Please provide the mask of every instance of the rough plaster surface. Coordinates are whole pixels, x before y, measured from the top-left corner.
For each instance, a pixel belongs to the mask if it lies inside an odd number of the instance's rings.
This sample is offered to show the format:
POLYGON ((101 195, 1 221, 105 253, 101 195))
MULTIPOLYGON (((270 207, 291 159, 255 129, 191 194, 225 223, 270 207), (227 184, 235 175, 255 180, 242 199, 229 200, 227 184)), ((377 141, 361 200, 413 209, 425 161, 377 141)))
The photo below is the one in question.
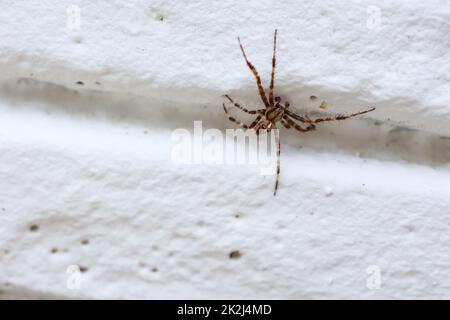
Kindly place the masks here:
POLYGON ((427 298, 449 298, 450 170, 450 116, 449 53, 450 9, 445 1, 416 2, 392 1, 376 2, 381 14, 380 26, 373 27, 369 1, 245 2, 177 1, 96 1, 42 1, 32 7, 25 0, 8 4, 2 3, 0 41, 0 192, 0 298, 427 298), (272 197, 273 176, 262 176, 256 167, 241 165, 176 165, 171 160, 171 134, 176 127, 192 130, 194 120, 202 120, 205 128, 233 128, 222 116, 220 95, 228 91, 251 107, 258 103, 254 82, 241 57, 235 36, 240 35, 250 57, 266 81, 270 72, 272 30, 279 29, 278 92, 297 109, 323 113, 318 106, 325 99, 330 106, 325 112, 350 112, 372 105, 378 110, 359 119, 321 126, 314 132, 302 135, 282 130, 282 173, 279 195, 272 197), (68 30, 66 8, 71 4, 81 8, 80 30, 68 30), (81 267, 80 288, 67 287, 69 265, 81 267), (380 287, 373 290, 374 271, 381 271, 380 287))

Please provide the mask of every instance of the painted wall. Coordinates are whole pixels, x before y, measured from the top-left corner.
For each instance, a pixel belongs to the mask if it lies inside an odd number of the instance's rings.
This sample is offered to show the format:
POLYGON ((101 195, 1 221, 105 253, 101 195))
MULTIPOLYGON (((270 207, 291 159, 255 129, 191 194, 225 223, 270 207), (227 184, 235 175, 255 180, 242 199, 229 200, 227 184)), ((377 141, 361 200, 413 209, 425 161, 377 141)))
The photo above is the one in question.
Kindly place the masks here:
MULTIPOLYGON (((450 249, 450 71, 449 54, 450 8, 445 1, 347 1, 337 3, 333 1, 226 1, 68 1, 45 0, 31 6, 28 0, 1 5, 0 16, 0 189, 0 298, 22 297, 131 298, 450 298, 450 249), (346 114, 375 106, 376 111, 348 121, 322 124, 307 134, 281 129, 281 175, 278 195, 273 197, 274 175, 263 175, 256 165, 180 164, 176 162, 174 132, 178 127, 194 132, 194 121, 201 121, 202 130, 238 128, 223 115, 223 94, 227 93, 252 110, 261 106, 254 79, 244 62, 236 38, 240 36, 251 62, 257 67, 266 88, 270 77, 273 31, 278 28, 276 93, 291 103, 291 110, 314 118, 332 114, 346 114), (318 107, 326 100, 328 108, 318 107)), ((203 150, 223 146, 223 140, 202 143, 203 150)), ((229 107, 234 116, 249 122, 253 119, 229 107)))

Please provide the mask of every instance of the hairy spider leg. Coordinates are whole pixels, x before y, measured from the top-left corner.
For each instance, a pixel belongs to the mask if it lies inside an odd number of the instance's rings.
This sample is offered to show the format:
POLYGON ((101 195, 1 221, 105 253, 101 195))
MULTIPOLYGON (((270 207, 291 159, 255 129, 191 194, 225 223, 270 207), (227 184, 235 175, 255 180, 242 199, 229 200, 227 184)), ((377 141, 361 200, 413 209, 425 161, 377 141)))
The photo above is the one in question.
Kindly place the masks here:
POLYGON ((254 128, 258 123, 261 119, 262 117, 262 115, 258 115, 256 119, 250 124, 249 128, 254 128))
MULTIPOLYGON (((308 118, 300 116, 291 111, 286 109, 288 107, 286 107, 284 111, 286 114, 295 119, 301 122, 306 123, 311 123, 311 120, 308 118)), ((289 107, 289 104, 288 105, 289 107)))
POLYGON ((268 101, 264 90, 262 86, 261 80, 256 69, 248 60, 246 54, 242 45, 239 37, 238 36, 238 40, 240 47, 241 50, 245 60, 248 66, 254 75, 256 79, 257 84, 259 93, 264 104, 266 108, 270 106, 268 101))
POLYGON ((286 129, 290 129, 291 127, 284 119, 280 119, 280 121, 282 124, 286 129))
POLYGON ((299 125, 296 123, 286 115, 285 116, 284 114, 283 119, 286 120, 289 125, 293 127, 297 130, 301 132, 306 132, 315 129, 315 126, 312 124, 310 124, 307 128, 303 128, 299 125))
POLYGON ((266 109, 253 110, 249 110, 243 107, 238 103, 233 100, 228 94, 224 95, 233 105, 244 112, 251 114, 262 114, 265 110, 266 109))
POLYGON ((355 113, 348 115, 338 115, 334 117, 320 118, 312 120, 309 121, 312 121, 310 122, 315 124, 316 123, 333 121, 344 120, 353 117, 370 112, 375 110, 374 106, 373 108, 363 111, 355 113))
MULTIPOLYGON (((275 184, 274 191, 273 195, 276 196, 277 188, 278 190, 280 171, 280 160, 281 148, 280 143, 279 132, 278 132, 274 135, 276 136, 277 146, 277 166, 276 179, 275 184)), ((276 129, 276 126, 273 127, 276 129)))
POLYGON ((273 50, 272 67, 271 80, 270 84, 269 101, 270 105, 274 105, 274 82, 275 78, 276 60, 276 43, 277 29, 275 29, 274 35, 273 50))
MULTIPOLYGON (((225 103, 223 103, 223 108, 225 112, 228 117, 229 120, 233 122, 238 124, 240 126, 246 129, 250 128, 250 126, 249 126, 230 115, 225 105, 225 103)), ((253 123, 252 124, 253 126, 253 123)))

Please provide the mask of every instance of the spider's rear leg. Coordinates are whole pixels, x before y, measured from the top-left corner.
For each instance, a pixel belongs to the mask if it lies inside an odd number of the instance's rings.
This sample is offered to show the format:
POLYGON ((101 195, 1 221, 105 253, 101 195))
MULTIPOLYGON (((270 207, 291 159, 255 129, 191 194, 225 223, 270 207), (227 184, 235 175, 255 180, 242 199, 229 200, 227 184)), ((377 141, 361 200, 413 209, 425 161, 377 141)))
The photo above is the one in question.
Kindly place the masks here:
POLYGON ((303 123, 312 123, 312 120, 308 119, 310 118, 300 116, 293 112, 287 109, 288 108, 290 104, 287 101, 285 104, 285 114, 286 114, 291 117, 303 123))
MULTIPOLYGON (((262 117, 262 115, 258 115, 256 119, 250 124, 249 128, 254 128, 258 123, 261 119, 262 117)), ((258 135, 258 132, 257 133, 258 135)))
POLYGON ((286 115, 284 115, 283 118, 289 125, 293 127, 297 130, 301 132, 305 132, 310 131, 315 129, 315 125, 314 124, 310 124, 308 127, 304 128, 303 128, 299 125, 296 123, 286 115))
MULTIPOLYGON (((279 132, 277 132, 275 133, 277 144, 277 169, 275 185, 274 190, 274 194, 272 195, 276 196, 277 188, 278 190, 280 171, 280 156, 281 152, 280 141, 279 132)), ((274 128, 276 129, 276 125, 274 128)))
MULTIPOLYGON (((225 112, 228 117, 229 120, 237 124, 245 129, 251 128, 251 125, 255 126, 253 124, 253 123, 249 126, 230 115, 225 105, 225 103, 223 103, 223 108, 225 112)), ((255 120, 254 123, 256 120, 255 118, 255 120)), ((258 120, 259 122, 259 119, 258 120)))
POLYGON ((281 123, 286 129, 290 129, 291 127, 285 120, 281 119, 280 121, 281 123))
POLYGON ((251 114, 263 114, 265 111, 265 109, 251 110, 249 110, 243 107, 238 103, 233 100, 228 94, 223 95, 236 107, 244 112, 251 114))
POLYGON ((353 117, 367 113, 375 110, 375 107, 374 107, 367 110, 355 113, 348 115, 340 115, 332 117, 322 118, 315 119, 310 121, 315 124, 316 123, 324 122, 335 121, 344 120, 353 117))

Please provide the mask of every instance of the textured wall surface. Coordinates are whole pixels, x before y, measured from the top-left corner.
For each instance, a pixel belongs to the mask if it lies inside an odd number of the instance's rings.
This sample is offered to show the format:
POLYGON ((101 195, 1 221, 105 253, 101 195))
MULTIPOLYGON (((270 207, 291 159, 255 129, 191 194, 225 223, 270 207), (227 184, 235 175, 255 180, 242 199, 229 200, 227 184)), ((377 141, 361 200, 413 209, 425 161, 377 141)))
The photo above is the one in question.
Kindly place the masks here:
POLYGON ((0 2, 0 169, 0 298, 369 298, 450 298, 450 79, 450 8, 445 1, 367 1, 282 1, 137 1, 65 1, 47 0, 31 5, 29 1, 0 2), (181 127, 193 132, 194 121, 202 120, 204 128, 237 128, 223 116, 221 94, 228 93, 250 108, 260 105, 254 80, 241 55, 236 38, 240 36, 250 58, 267 84, 270 73, 273 29, 279 32, 276 92, 298 112, 309 112, 313 117, 328 113, 347 113, 375 106, 375 112, 347 121, 325 124, 306 134, 282 130, 282 172, 278 196, 272 196, 274 176, 263 176, 255 165, 174 164, 172 131, 181 127), (318 108, 323 100, 327 101, 328 109, 318 108))

